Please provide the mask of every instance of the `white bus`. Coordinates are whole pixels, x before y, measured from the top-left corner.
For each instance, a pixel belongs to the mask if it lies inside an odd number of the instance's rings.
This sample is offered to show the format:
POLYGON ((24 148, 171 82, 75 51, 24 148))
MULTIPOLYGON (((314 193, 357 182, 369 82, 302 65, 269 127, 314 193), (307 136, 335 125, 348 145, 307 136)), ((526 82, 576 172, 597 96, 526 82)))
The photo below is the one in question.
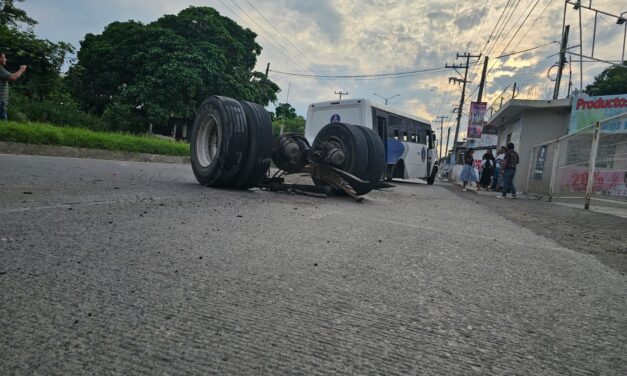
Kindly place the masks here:
POLYGON ((330 101, 311 104, 308 107, 305 129, 305 136, 311 145, 317 134, 325 125, 335 122, 349 123, 366 127, 372 129, 377 132, 384 142, 387 166, 386 180, 415 178, 424 179, 432 185, 437 172, 436 140, 429 121, 407 114, 384 105, 372 102, 366 99, 350 99, 338 101, 330 101))

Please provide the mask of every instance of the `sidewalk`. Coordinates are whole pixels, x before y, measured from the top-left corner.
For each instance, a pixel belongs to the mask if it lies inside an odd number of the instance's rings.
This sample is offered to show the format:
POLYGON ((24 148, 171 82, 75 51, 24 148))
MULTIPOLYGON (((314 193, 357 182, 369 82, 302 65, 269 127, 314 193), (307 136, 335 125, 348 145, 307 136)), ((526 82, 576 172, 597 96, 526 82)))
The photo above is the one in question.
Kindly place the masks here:
MULTIPOLYGON (((607 215, 610 215, 627 219, 627 202, 614 201, 606 202, 598 200, 593 200, 589 210, 595 212, 607 215)), ((552 202, 548 202, 545 198, 531 194, 526 194, 519 192, 517 195, 516 199, 521 200, 529 200, 542 201, 549 205, 553 204, 578 209, 584 209, 584 198, 572 200, 567 200, 556 198, 554 198, 552 202)), ((501 195, 501 193, 495 191, 482 189, 478 191, 476 186, 474 184, 472 187, 468 188, 466 193, 474 193, 483 196, 491 196, 497 199, 499 198, 495 197, 501 195)), ((462 183, 456 181, 452 183, 462 188, 462 183)), ((512 199, 510 194, 508 194, 507 199, 512 199)), ((441 183, 449 184, 446 181, 441 183)))
POLYGON ((491 218, 483 218, 488 226, 495 221, 499 221, 499 217, 512 221, 520 226, 531 230, 537 234, 552 240, 563 246, 579 252, 592 255, 608 266, 627 274, 627 236, 624 230, 627 226, 627 210, 622 206, 615 205, 611 207, 596 205, 591 205, 591 210, 584 210, 583 201, 575 203, 559 202, 549 202, 532 195, 518 194, 518 199, 497 199, 498 192, 470 189, 466 192, 462 192, 461 183, 456 182, 452 184, 445 181, 437 183, 465 198, 490 209, 495 215, 491 218))

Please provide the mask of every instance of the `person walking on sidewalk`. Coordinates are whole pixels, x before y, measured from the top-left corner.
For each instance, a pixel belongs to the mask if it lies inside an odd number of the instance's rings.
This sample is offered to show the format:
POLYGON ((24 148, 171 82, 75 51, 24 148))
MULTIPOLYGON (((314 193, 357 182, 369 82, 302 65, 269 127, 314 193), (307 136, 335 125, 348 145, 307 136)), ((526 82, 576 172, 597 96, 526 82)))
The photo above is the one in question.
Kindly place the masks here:
POLYGON ((497 196, 499 197, 506 198, 508 192, 512 192, 512 198, 516 199, 516 189, 513 182, 516 172, 516 168, 519 163, 519 156, 514 150, 515 146, 511 142, 507 144, 507 151, 505 154, 503 161, 501 165, 501 171, 503 178, 503 184, 502 195, 497 196))
POLYGON ((474 156, 473 158, 474 150, 471 148, 469 148, 464 157, 464 165, 460 177, 462 181, 463 185, 463 191, 467 191, 466 186, 473 182, 477 182, 477 176, 475 172, 473 164, 474 164, 474 156))
POLYGON ((480 186, 487 190, 488 190, 491 183, 492 178, 494 170, 495 163, 495 159, 490 148, 484 154, 482 158, 480 178, 480 186))
POLYGON ((4 68, 5 64, 6 66, 7 59, 4 53, 0 52, 0 120, 7 120, 7 110, 9 99, 9 81, 15 81, 20 78, 27 68, 27 65, 22 65, 17 72, 11 73, 4 68))
POLYGON ((492 191, 501 191, 502 184, 502 180, 500 172, 501 170, 501 165, 503 161, 505 154, 507 150, 505 146, 501 146, 499 150, 495 159, 495 167, 493 179, 491 187, 492 191))

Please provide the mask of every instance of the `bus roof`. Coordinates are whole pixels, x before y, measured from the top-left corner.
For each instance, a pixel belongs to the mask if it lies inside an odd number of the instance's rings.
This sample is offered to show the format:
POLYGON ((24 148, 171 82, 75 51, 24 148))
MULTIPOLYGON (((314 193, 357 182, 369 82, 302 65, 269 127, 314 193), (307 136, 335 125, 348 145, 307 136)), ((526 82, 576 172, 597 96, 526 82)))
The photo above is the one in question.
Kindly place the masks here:
POLYGON ((401 116, 421 122, 426 124, 431 125, 431 121, 425 119, 414 115, 409 114, 389 106, 374 102, 368 99, 346 99, 344 100, 334 100, 314 103, 309 105, 309 107, 332 107, 336 105, 359 105, 363 104, 397 115, 401 116))

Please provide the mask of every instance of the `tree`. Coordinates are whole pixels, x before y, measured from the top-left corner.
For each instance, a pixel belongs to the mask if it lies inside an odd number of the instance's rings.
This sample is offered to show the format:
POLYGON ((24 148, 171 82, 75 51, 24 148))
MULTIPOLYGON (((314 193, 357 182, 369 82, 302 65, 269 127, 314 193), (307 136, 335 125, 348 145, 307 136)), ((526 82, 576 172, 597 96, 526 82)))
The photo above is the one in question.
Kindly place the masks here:
POLYGON ((296 133, 304 136, 305 124, 305 119, 301 116, 297 116, 293 118, 274 118, 272 123, 273 133, 275 137, 279 135, 282 128, 284 133, 296 133))
POLYGON ((627 68, 625 68, 627 61, 625 61, 622 66, 613 66, 606 69, 597 76, 592 84, 586 86, 585 92, 589 95, 594 96, 621 94, 627 94, 627 68))
POLYGON ((68 54, 73 53, 73 48, 70 44, 62 42, 56 43, 36 38, 32 30, 22 31, 14 27, 0 26, 0 45, 8 58, 7 70, 16 71, 20 65, 27 65, 28 69, 26 74, 18 81, 13 84, 13 90, 30 98, 42 100, 61 88, 61 81, 60 72, 68 54))
POLYGON ((27 74, 13 85, 16 93, 24 94, 31 99, 44 99, 52 93, 59 90, 61 84, 60 71, 66 60, 67 55, 73 52, 73 48, 70 44, 62 42, 54 43, 47 40, 39 39, 35 36, 32 27, 38 23, 28 16, 25 11, 16 7, 14 2, 21 2, 25 0, 0 0, 0 42, 1 52, 7 54, 9 60, 7 69, 14 72, 21 65, 28 65, 27 74), (25 30, 21 28, 22 24, 28 26, 25 30))
POLYGON ((267 105, 271 101, 275 101, 279 87, 259 72, 253 71, 257 57, 261 52, 261 47, 255 42, 256 34, 248 29, 244 29, 212 8, 206 7, 190 7, 175 15, 167 15, 147 25, 134 21, 110 23, 100 35, 86 34, 77 56, 79 61, 69 70, 68 79, 72 91, 85 110, 98 114, 106 114, 111 119, 126 119, 124 129, 128 131, 142 132, 150 122, 156 126, 165 125, 171 116, 192 118, 200 103, 206 96, 217 94, 267 105))
POLYGON ((280 118, 293 119, 297 117, 296 110, 288 103, 282 103, 277 106, 275 110, 275 114, 276 118, 280 118))
POLYGON ((37 24, 35 20, 27 16, 26 12, 24 10, 17 8, 14 4, 15 1, 19 2, 23 2, 25 0, 0 0, 0 26, 8 26, 15 27, 19 25, 17 24, 24 23, 29 26, 33 26, 37 24))

